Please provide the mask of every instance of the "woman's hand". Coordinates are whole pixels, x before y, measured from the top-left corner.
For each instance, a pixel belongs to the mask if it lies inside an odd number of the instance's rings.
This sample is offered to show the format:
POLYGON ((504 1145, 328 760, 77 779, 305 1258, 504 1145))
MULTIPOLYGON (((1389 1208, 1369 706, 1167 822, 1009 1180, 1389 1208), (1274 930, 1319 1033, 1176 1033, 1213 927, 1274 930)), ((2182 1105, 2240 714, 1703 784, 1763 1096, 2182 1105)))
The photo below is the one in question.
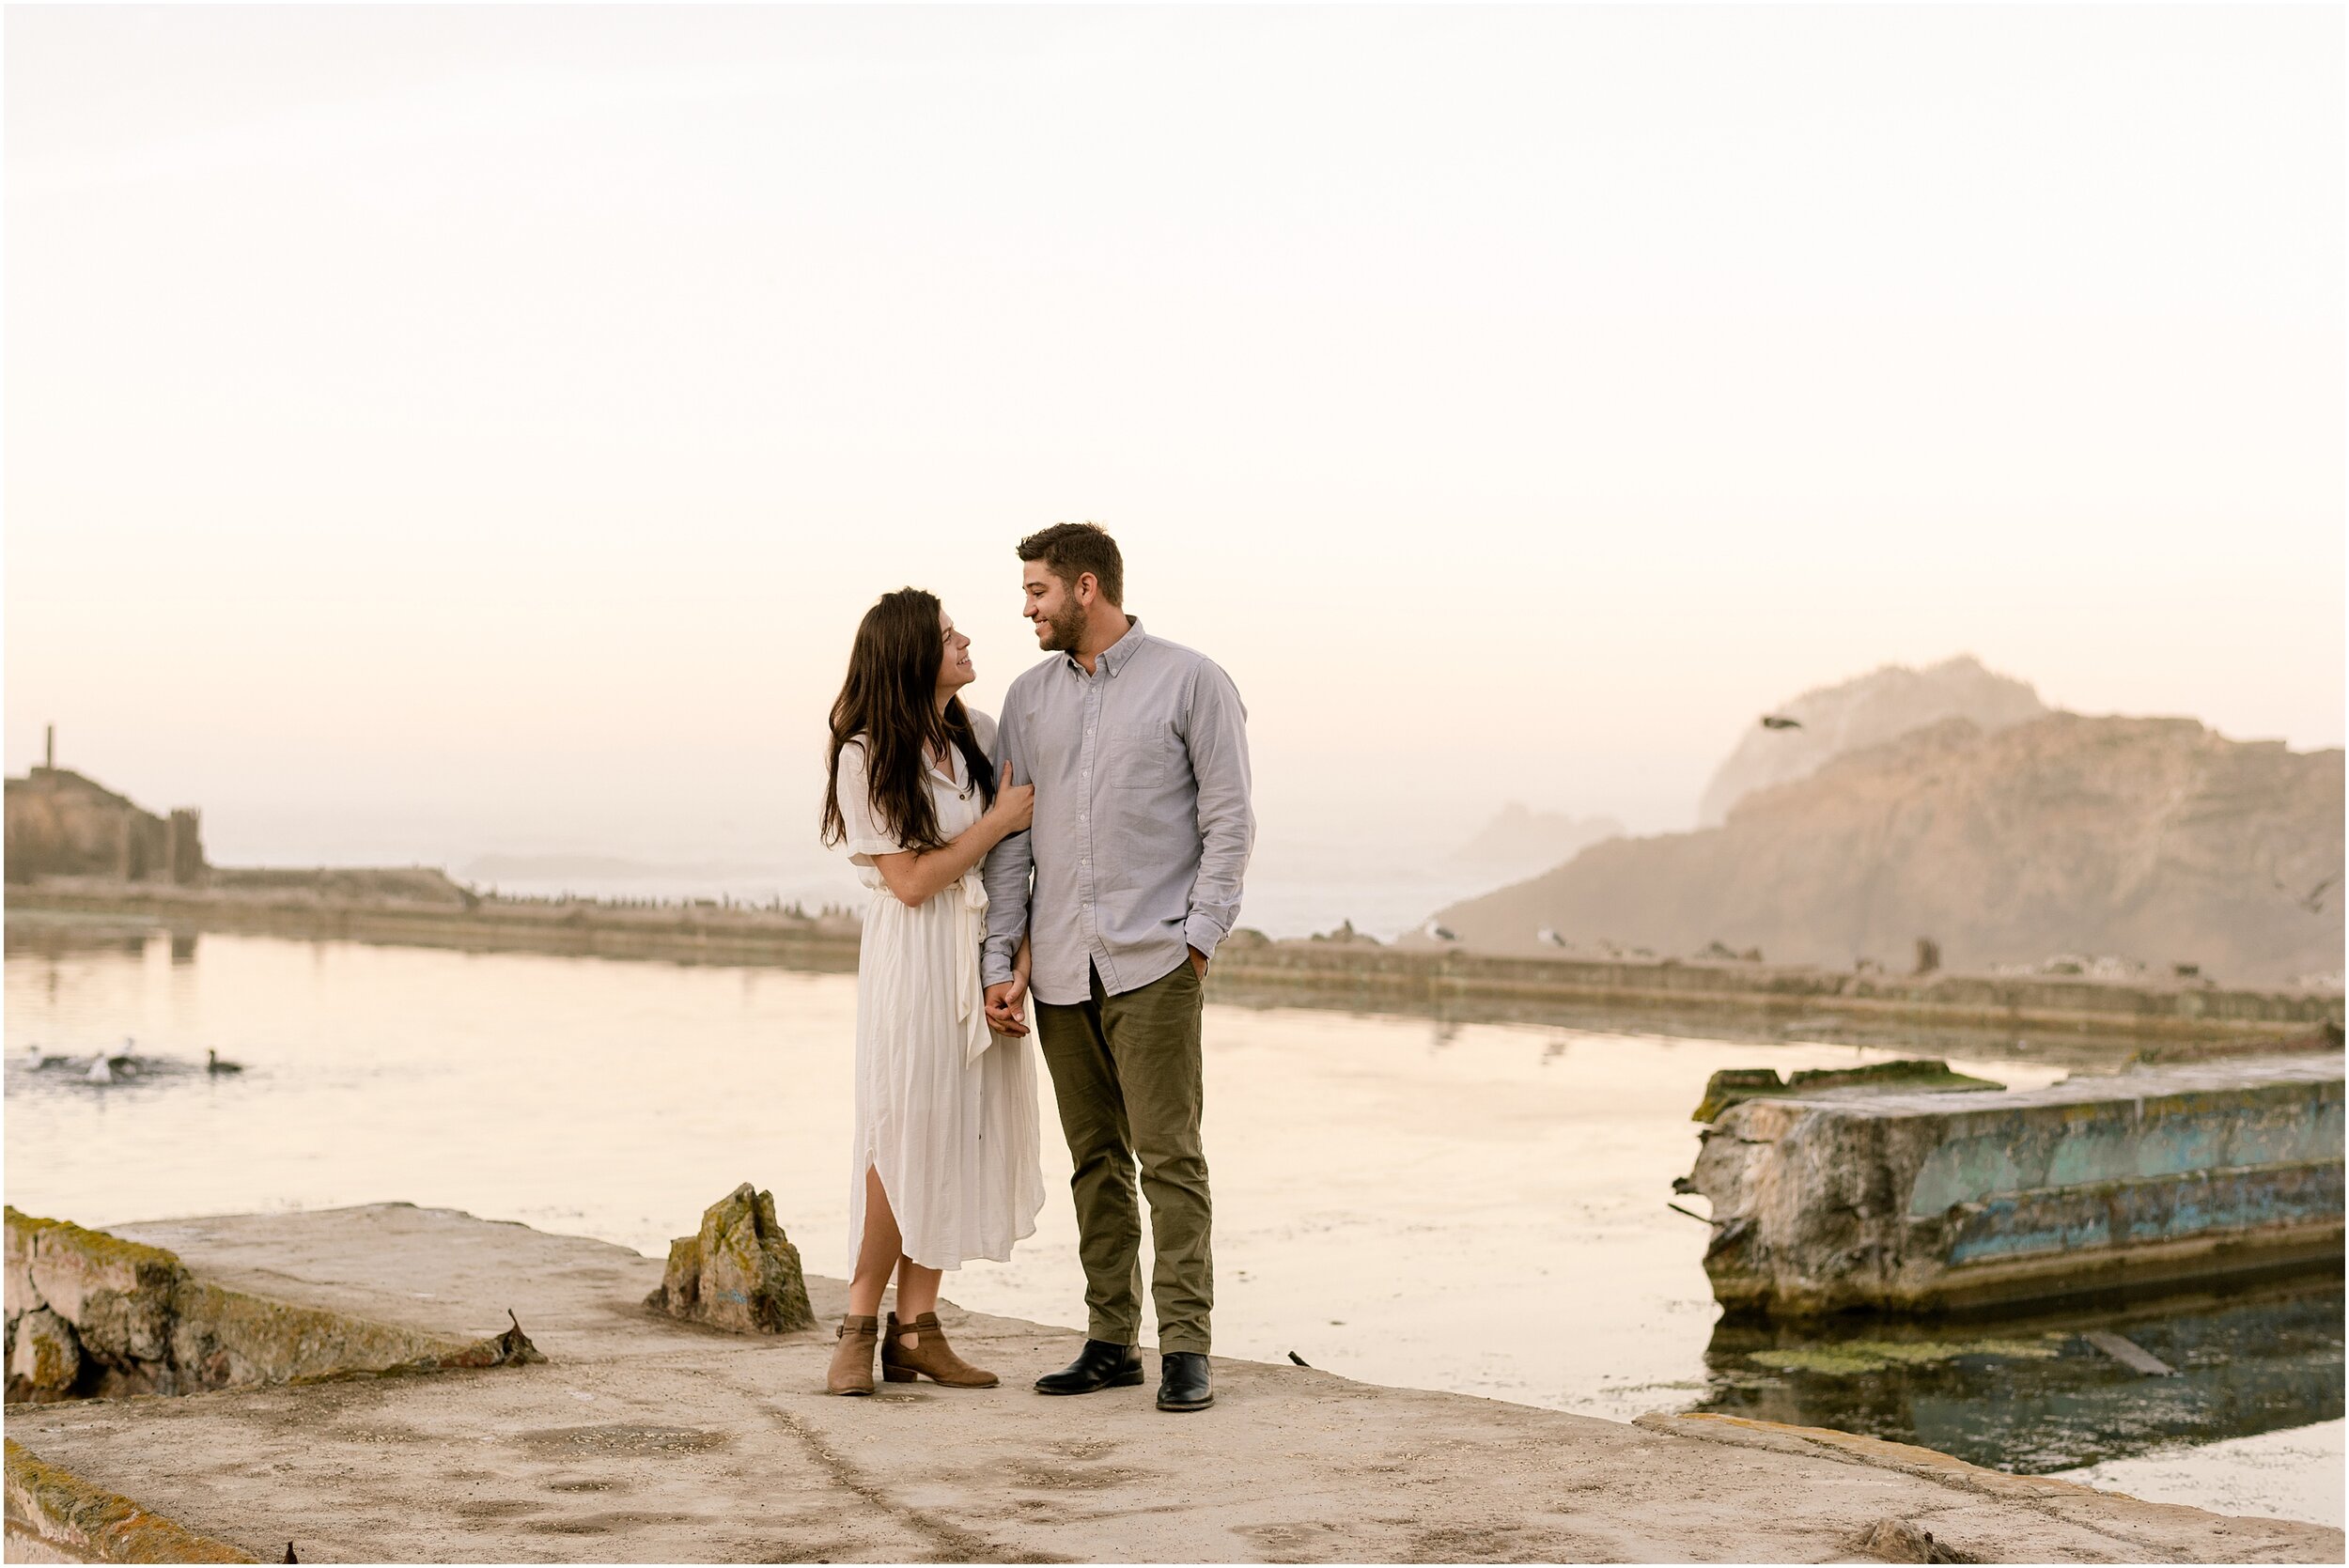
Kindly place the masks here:
POLYGON ((1033 820, 1034 790, 1034 785, 1015 784, 1012 765, 1006 760, 1002 768, 996 799, 987 815, 996 822, 999 839, 1028 830, 1033 820))

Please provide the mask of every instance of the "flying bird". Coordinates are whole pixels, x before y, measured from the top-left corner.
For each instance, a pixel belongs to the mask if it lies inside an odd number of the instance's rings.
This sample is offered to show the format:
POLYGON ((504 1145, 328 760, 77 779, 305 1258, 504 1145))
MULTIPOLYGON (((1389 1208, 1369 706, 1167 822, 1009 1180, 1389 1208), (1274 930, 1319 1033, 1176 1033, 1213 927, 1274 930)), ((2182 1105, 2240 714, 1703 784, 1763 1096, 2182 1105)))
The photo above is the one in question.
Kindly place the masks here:
POLYGON ((1564 938, 1552 928, 1544 926, 1538 929, 1536 935, 1537 939, 1545 944, 1563 948, 1568 945, 1564 938))
POLYGON ((1424 930, 1426 935, 1439 941, 1455 941, 1458 939, 1455 933, 1437 921, 1431 919, 1425 925, 1424 930))
POLYGON ((1289 1358, 1294 1364, 1310 1369, 1310 1364, 1306 1361, 1293 1350, 1287 1353, 1289 1358))
POLYGON ((1764 716, 1760 722, 1764 728, 1776 731, 1781 730, 1798 729, 1802 727, 1799 721, 1790 716, 1772 714, 1764 716))

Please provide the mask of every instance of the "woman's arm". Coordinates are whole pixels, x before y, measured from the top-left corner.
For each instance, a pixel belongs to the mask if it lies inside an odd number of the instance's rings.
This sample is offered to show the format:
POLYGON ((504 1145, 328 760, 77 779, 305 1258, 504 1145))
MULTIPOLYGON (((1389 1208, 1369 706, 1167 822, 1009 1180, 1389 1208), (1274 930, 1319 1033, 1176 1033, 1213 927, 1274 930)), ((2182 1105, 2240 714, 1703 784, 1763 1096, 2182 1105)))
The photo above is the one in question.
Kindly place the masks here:
POLYGON ((977 821, 944 846, 935 850, 896 852, 873 856, 873 862, 893 894, 908 907, 917 907, 960 879, 1005 837, 1028 828, 1033 818, 1034 786, 1015 784, 1007 764, 994 803, 977 821))

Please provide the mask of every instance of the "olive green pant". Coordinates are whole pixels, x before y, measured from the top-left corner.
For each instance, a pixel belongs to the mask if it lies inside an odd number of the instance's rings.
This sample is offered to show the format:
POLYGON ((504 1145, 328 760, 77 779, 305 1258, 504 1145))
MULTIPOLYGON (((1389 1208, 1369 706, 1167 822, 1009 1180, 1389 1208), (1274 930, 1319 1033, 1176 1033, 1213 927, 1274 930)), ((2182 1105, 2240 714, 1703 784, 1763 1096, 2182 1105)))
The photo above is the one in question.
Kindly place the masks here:
POLYGON ((1091 976, 1091 999, 1072 1006, 1037 1002, 1037 1032, 1074 1164, 1072 1183, 1091 1339, 1127 1345, 1138 1343, 1141 1317, 1141 1226, 1135 1190, 1135 1169, 1149 1207, 1155 1255, 1151 1284, 1160 1350, 1207 1353, 1213 1293, 1208 1172, 1202 1150, 1201 981, 1187 957, 1173 972, 1132 992, 1106 996, 1097 973, 1091 976))

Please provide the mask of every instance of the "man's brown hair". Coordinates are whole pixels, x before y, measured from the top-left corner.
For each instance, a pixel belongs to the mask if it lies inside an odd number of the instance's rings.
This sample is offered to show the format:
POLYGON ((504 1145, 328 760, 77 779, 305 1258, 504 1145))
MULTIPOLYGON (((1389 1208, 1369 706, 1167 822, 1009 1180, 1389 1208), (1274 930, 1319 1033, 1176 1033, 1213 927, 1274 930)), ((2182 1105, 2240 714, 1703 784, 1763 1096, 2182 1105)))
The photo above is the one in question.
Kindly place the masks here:
POLYGON ((1063 583, 1072 588, 1080 576, 1089 571, 1096 577, 1102 598, 1122 609, 1122 555, 1113 538, 1097 523, 1059 523, 1023 538, 1018 547, 1020 562, 1040 562, 1063 583))

